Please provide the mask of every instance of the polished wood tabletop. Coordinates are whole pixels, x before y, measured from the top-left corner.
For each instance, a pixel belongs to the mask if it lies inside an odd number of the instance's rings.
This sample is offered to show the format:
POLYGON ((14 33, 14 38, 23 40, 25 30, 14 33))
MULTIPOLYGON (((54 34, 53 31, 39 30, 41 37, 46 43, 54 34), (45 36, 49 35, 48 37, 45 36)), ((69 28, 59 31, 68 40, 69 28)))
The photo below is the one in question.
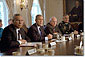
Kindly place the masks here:
MULTIPOLYGON (((80 45, 81 38, 74 38, 74 40, 69 40, 61 42, 56 42, 56 45, 54 46, 50 46, 47 48, 54 50, 54 56, 65 56, 63 55, 68 56, 76 56, 75 51, 75 47, 80 45)), ((7 55, 12 55, 15 56, 13 55, 19 56, 17 55, 24 56, 28 55, 27 52, 28 50, 36 48, 37 49, 39 48, 33 47, 19 47, 21 48, 10 49, 10 50, 0 54, 7 55), (15 55, 15 53, 16 53, 16 54, 15 55)), ((31 56, 52 56, 47 54, 46 55, 46 51, 44 54, 41 54, 37 52, 30 55, 31 56)), ((43 49, 45 44, 43 41, 43 49)), ((49 40, 49 44, 50 43, 53 41, 49 40)), ((49 52, 48 51, 48 53, 49 53, 49 52)))

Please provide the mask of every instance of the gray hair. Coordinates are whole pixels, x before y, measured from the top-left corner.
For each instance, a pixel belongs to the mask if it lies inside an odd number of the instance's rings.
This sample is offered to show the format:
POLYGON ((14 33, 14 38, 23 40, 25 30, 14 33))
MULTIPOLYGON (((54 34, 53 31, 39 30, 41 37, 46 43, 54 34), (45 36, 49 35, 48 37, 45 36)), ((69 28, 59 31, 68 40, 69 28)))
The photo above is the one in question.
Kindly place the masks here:
POLYGON ((70 16, 67 14, 66 13, 63 17, 64 20, 66 16, 70 16))
POLYGON ((52 20, 52 18, 56 18, 56 20, 58 19, 54 16, 50 18, 49 22, 53 21, 52 20))
POLYGON ((19 14, 14 14, 13 19, 13 23, 16 18, 14 17, 18 16, 22 16, 19 14))

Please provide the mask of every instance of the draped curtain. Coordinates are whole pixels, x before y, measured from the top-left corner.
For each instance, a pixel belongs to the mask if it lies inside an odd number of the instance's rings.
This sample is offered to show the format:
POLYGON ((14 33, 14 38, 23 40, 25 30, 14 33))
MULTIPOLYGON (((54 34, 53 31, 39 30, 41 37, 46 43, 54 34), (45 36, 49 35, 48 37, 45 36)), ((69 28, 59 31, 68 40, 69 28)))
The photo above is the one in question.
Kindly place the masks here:
POLYGON ((28 18, 29 26, 33 25, 32 24, 32 22, 31 11, 33 3, 33 0, 28 0, 28 18))
MULTIPOLYGON (((26 18, 26 21, 28 21, 28 23, 26 22, 27 26, 30 26, 32 24, 32 18, 31 18, 31 9, 32 9, 33 0, 28 0, 28 8, 27 8, 27 14, 28 16, 25 16, 29 18, 26 18)), ((12 18, 14 13, 15 13, 13 12, 14 10, 13 9, 14 9, 14 0, 6 0, 6 3, 7 3, 9 10, 9 18, 12 18)), ((23 12, 23 14, 21 14, 22 15, 25 14, 25 12, 26 10, 20 11, 19 8, 17 8, 18 7, 19 7, 18 4, 16 5, 17 6, 16 8, 16 10, 15 10, 17 13, 23 12), (24 11, 24 12, 23 12, 24 11)), ((19 2, 19 1, 18 1, 19 2)))
POLYGON ((7 5, 6 0, 0 0, 0 2, 3 4, 1 5, 2 11, 0 13, 1 13, 1 17, 3 25, 2 28, 6 27, 8 24, 8 9, 7 5))
POLYGON ((41 8, 42 14, 44 18, 44 26, 46 23, 46 16, 45 18, 46 14, 45 16, 46 13, 43 11, 46 11, 46 3, 45 5, 46 1, 44 0, 39 0, 39 3, 41 8))
POLYGON ((44 0, 39 0, 39 2, 42 12, 43 17, 44 15, 44 0))
POLYGON ((6 0, 7 6, 8 6, 9 14, 8 16, 10 17, 8 18, 12 18, 13 16, 13 8, 14 8, 13 4, 14 6, 13 1, 15 0, 6 0))

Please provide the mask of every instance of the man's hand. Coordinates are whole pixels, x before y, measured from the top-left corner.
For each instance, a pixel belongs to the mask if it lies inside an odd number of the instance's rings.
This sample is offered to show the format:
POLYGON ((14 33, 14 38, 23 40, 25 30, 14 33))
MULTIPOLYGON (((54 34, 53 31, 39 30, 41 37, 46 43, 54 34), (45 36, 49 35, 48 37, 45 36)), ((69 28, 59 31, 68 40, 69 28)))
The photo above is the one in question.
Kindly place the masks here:
POLYGON ((75 29, 74 34, 78 34, 78 30, 77 32, 75 29))
POLYGON ((54 32, 56 33, 52 33, 54 34, 58 34, 58 32, 54 32))
POLYGON ((54 37, 52 36, 54 35, 50 34, 46 36, 49 38, 47 39, 52 39, 54 37))
POLYGON ((21 41, 21 44, 23 44, 27 43, 27 41, 22 39, 18 41, 21 41))

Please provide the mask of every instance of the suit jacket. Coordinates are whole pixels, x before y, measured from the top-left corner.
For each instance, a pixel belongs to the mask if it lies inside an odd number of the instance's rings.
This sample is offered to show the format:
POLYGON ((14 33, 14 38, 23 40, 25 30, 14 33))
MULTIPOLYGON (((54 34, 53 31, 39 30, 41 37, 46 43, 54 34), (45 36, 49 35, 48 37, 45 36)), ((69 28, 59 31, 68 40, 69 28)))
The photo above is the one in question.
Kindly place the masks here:
MULTIPOLYGON (((17 35, 15 26, 12 24, 10 25, 5 28, 4 29, 2 35, 1 42, 1 46, 2 50, 8 49, 16 47, 19 47, 20 44, 19 43, 17 40, 17 35)), ((22 38, 23 39, 27 40, 28 41, 32 41, 30 39, 26 34, 24 30, 24 29, 21 28, 20 30, 22 38)))
POLYGON ((45 28, 45 31, 47 35, 50 34, 54 35, 53 34, 55 29, 55 32, 61 33, 61 32, 58 27, 57 24, 55 27, 51 27, 53 26, 49 23, 48 23, 45 28))
POLYGON ((45 40, 45 39, 46 33, 45 35, 44 28, 42 27, 40 27, 41 31, 41 37, 38 31, 38 29, 36 23, 32 25, 28 30, 28 35, 31 39, 31 41, 35 42, 39 42, 45 40))
POLYGON ((74 31, 74 30, 71 25, 70 23, 66 23, 63 21, 61 22, 60 22, 58 26, 59 26, 59 28, 63 35, 64 34, 69 34, 74 31))

